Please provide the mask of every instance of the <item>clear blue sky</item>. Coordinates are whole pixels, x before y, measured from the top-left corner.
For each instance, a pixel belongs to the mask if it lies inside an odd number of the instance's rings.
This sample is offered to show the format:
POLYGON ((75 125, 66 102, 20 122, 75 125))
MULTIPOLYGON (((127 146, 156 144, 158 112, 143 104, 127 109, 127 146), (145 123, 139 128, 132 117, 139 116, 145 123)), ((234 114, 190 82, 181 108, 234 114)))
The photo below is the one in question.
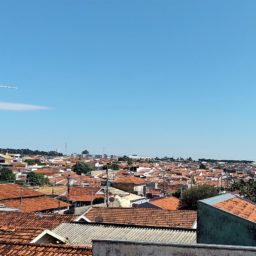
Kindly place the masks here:
POLYGON ((213 0, 107 0, 53 0, 1 0, 0 5, 0 84, 12 84, 18 86, 17 90, 0 89, 0 147, 25 148, 48 150, 57 149, 63 152, 67 142, 69 153, 76 152, 87 149, 92 153, 123 154, 135 154, 157 156, 172 156, 241 159, 256 159, 256 17, 255 13, 256 1, 213 0), (36 110, 38 105, 50 108, 36 110), (31 106, 13 105, 23 103, 31 106), (10 106, 16 110, 8 110, 10 106))

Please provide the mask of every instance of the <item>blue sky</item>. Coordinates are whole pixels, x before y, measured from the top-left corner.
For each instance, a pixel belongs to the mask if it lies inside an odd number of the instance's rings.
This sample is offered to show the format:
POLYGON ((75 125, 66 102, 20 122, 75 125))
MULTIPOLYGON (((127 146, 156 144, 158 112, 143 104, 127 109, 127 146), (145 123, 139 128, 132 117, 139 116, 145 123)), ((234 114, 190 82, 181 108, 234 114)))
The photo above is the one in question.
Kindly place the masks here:
POLYGON ((155 156, 172 156, 241 159, 256 159, 256 99, 256 30, 255 1, 217 0, 159 0, 111 0, 107 1, 99 0, 36 0, 2 0, 0 4, 0 84, 12 84, 18 86, 17 90, 0 89, 0 112, 1 128, 0 147, 25 148, 48 150, 57 149, 63 152, 67 142, 69 153, 77 152, 87 148, 91 153, 124 154, 135 154, 155 156), (16 104, 27 104, 31 106, 21 106, 16 104))

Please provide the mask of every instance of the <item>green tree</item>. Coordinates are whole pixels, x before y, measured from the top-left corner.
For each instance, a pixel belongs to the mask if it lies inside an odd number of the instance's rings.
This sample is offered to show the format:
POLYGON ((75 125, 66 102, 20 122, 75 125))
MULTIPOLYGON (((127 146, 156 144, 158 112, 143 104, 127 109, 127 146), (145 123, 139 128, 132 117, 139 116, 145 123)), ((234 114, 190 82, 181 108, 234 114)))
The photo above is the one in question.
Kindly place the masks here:
POLYGON ((40 165, 45 165, 38 159, 26 159, 25 162, 29 165, 37 165, 35 164, 40 165))
POLYGON ((88 150, 84 150, 83 149, 82 154, 88 155, 89 153, 89 151, 88 150))
POLYGON ((28 183, 33 186, 42 186, 48 183, 48 178, 45 178, 43 174, 39 174, 34 172, 31 172, 27 174, 27 183, 28 183))
POLYGON ((15 175, 10 169, 6 168, 2 168, 1 170, 0 168, 0 182, 3 183, 11 183, 15 182, 16 178, 15 179, 15 175))
POLYGON ((113 170, 119 170, 119 166, 118 163, 112 163, 111 168, 113 170))
POLYGON ((172 193, 172 195, 173 197, 180 198, 181 194, 181 192, 182 191, 178 190, 172 193))
POLYGON ((92 170, 92 168, 87 164, 83 162, 79 162, 77 163, 72 167, 72 171, 75 172, 79 175, 83 174, 87 174, 91 172, 92 170))
POLYGON ((206 165, 202 163, 200 163, 199 168, 200 169, 207 169, 206 165))
POLYGON ((193 187, 185 191, 182 196, 180 205, 180 209, 189 210, 197 210, 197 201, 212 197, 218 195, 218 192, 216 188, 212 186, 204 184, 197 187, 193 187))
POLYGON ((239 190, 240 191, 240 195, 245 197, 245 198, 250 200, 254 202, 256 202, 256 181, 252 180, 250 180, 247 182, 243 181, 245 180, 239 180, 241 181, 234 182, 231 187, 231 191, 239 190))
POLYGON ((127 163, 128 165, 132 165, 133 163, 132 159, 130 158, 128 158, 127 163))

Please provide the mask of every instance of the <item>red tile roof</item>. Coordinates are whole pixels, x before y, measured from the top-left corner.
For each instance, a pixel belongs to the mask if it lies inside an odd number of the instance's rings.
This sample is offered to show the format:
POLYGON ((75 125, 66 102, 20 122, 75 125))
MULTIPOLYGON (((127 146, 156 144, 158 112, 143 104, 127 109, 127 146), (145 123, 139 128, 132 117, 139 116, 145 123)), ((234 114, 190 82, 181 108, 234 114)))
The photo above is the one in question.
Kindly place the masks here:
POLYGON ((68 199, 69 201, 86 202, 90 202, 96 198, 104 198, 104 194, 96 194, 100 189, 100 187, 71 187, 68 199))
POLYGON ((44 229, 36 228, 15 228, 4 227, 0 228, 0 241, 13 242, 18 242, 29 243, 44 231, 44 229))
POLYGON ((25 256, 29 255, 38 256, 64 256, 75 255, 80 256, 84 255, 88 256, 92 256, 92 248, 88 247, 73 246, 61 245, 49 245, 21 243, 0 242, 0 255, 8 256, 6 255, 15 256, 25 256))
POLYGON ((139 226, 166 227, 173 227, 186 228, 190 229, 193 225, 197 218, 197 214, 196 211, 172 211, 159 209, 143 208, 107 208, 93 207, 83 215, 92 222, 96 222, 97 217, 102 217, 102 223, 115 224, 119 224, 139 226))
POLYGON ((26 164, 24 163, 18 162, 14 162, 13 164, 12 162, 12 167, 18 167, 16 168, 22 167, 22 168, 26 167, 26 164))
POLYGON ((150 201, 150 204, 152 204, 161 208, 161 209, 172 210, 178 210, 180 201, 178 201, 180 200, 174 197, 166 197, 168 198, 164 198, 153 200, 150 201))
POLYGON ((44 169, 39 169, 35 171, 35 173, 39 174, 48 175, 46 176, 51 176, 58 173, 59 171, 55 169, 48 169, 42 168, 44 169))
POLYGON ((213 205, 214 206, 220 209, 230 213, 246 219, 253 222, 256 222, 256 204, 253 203, 238 197, 234 197, 236 198, 229 199, 218 203, 213 205))
POLYGON ((3 211, 2 213, 0 210, 0 228, 6 227, 11 228, 18 228, 16 227, 25 228, 33 228, 33 227, 52 230, 62 223, 69 223, 73 221, 78 217, 77 216, 71 215, 46 214, 39 213, 35 213, 13 212, 7 212, 3 211))
POLYGON ((143 185, 145 184, 145 180, 142 179, 137 177, 131 176, 119 176, 121 177, 117 177, 113 182, 114 183, 129 184, 139 185, 143 185))
POLYGON ((13 199, 20 198, 22 194, 22 198, 29 197, 41 196, 45 194, 43 194, 34 190, 27 188, 14 184, 0 184, 0 200, 13 199))
POLYGON ((65 208, 69 206, 69 204, 46 196, 42 196, 44 197, 24 198, 21 201, 20 199, 8 200, 2 201, 6 207, 15 208, 19 209, 24 212, 37 212, 61 208, 65 208))

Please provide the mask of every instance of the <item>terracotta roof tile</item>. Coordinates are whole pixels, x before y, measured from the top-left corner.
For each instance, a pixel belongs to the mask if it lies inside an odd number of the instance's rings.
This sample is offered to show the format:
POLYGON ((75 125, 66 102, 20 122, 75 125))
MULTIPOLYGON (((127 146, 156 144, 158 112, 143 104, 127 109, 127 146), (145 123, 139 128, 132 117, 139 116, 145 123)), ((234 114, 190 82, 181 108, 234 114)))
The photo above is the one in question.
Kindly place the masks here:
POLYGON ((70 190, 69 197, 69 201, 89 202, 90 202, 96 198, 104 198, 104 194, 96 194, 100 189, 100 187, 71 187, 70 190))
POLYGON ((44 231, 44 229, 36 228, 15 228, 5 227, 1 227, 0 230, 0 241, 17 242, 29 243, 44 231))
POLYGON ((43 194, 34 190, 27 188, 14 184, 0 184, 0 200, 13 199, 20 198, 21 194, 23 198, 28 197, 42 196, 43 194))
POLYGON ((87 212, 84 216, 92 222, 96 222, 97 217, 102 217, 102 223, 111 224, 119 224, 139 226, 165 227, 191 228, 196 220, 197 216, 196 211, 172 211, 159 209, 143 208, 107 208, 93 207, 87 212))
POLYGON ((19 209, 24 212, 37 212, 61 208, 65 208, 69 206, 70 204, 63 202, 62 201, 47 197, 48 196, 42 196, 44 197, 24 198, 23 197, 22 201, 19 199, 9 200, 1 201, 5 204, 4 205, 11 208, 15 208, 19 209))
POLYGON ((153 200, 150 201, 150 204, 152 204, 161 208, 161 209, 172 210, 178 210, 180 201, 178 201, 180 200, 174 197, 167 197, 169 198, 164 198, 153 200))
POLYGON ((53 169, 49 169, 41 168, 43 169, 39 169, 35 171, 35 173, 39 174, 48 175, 46 176, 51 176, 58 173, 59 171, 60 170, 53 169))
POLYGON ((218 204, 214 204, 214 206, 220 209, 230 213, 246 219, 253 222, 256 222, 256 204, 253 203, 238 197, 236 197, 217 203, 218 204))
POLYGON ((38 256, 57 256, 80 255, 92 256, 92 248, 88 247, 75 246, 59 245, 44 245, 34 244, 20 243, 0 242, 0 255, 21 256, 29 255, 38 256))
POLYGON ((118 177, 112 182, 115 183, 130 184, 139 185, 143 185, 145 184, 145 180, 142 179, 137 177, 131 176, 122 176, 118 177))
POLYGON ((35 213, 13 212, 1 212, 0 210, 0 228, 4 227, 15 228, 19 227, 22 228, 34 228, 32 227, 47 229, 51 230, 53 229, 62 223, 68 223, 73 221, 78 216, 71 215, 67 215, 47 214, 35 213))

